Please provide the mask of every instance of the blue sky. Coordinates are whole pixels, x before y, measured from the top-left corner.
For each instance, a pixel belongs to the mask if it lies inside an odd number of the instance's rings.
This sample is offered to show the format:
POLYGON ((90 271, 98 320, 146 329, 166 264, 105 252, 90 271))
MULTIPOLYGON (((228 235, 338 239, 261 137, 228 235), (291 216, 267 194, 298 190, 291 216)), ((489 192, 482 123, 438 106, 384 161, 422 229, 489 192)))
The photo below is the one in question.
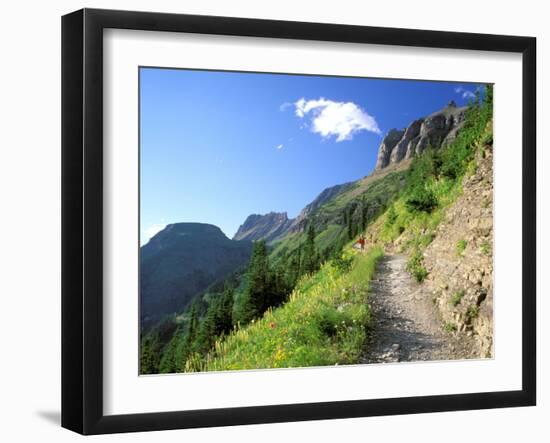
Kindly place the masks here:
POLYGON ((459 106, 465 104, 478 85, 456 83, 228 72, 140 68, 140 138, 141 244, 167 224, 178 222, 205 222, 218 226, 231 238, 245 218, 252 213, 285 212, 292 218, 326 187, 358 179, 369 174, 375 165, 378 147, 385 133, 392 128, 403 128, 413 120, 438 110, 454 99, 459 106))

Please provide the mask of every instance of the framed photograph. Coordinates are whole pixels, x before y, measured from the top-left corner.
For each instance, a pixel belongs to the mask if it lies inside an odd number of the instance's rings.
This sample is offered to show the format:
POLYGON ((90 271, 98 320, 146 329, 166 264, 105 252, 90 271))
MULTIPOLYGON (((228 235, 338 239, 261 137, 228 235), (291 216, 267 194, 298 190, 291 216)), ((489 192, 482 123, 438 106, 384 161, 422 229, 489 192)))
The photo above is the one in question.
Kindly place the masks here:
POLYGON ((83 9, 62 17, 62 426, 83 434, 94 434, 536 405, 535 271, 536 249, 535 38, 234 18, 83 9))

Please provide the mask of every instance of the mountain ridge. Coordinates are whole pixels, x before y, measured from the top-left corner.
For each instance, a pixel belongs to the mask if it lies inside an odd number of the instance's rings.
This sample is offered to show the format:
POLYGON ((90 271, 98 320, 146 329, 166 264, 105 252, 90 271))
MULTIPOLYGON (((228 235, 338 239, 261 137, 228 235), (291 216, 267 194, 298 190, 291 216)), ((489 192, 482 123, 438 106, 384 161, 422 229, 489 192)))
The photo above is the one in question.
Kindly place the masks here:
POLYGON ((262 239, 269 243, 279 240, 290 233, 297 232, 304 230, 308 217, 325 203, 333 198, 349 189, 355 182, 349 182, 328 187, 319 193, 310 203, 305 206, 295 218, 290 219, 286 212, 278 213, 274 212, 270 212, 266 214, 252 214, 248 216, 233 237, 233 240, 247 240, 254 241, 262 239))
POLYGON ((266 240, 268 242, 275 240, 287 232, 293 221, 293 219, 289 219, 286 212, 278 213, 273 211, 266 214, 250 214, 239 227, 232 240, 245 240, 254 241, 262 239, 266 240))
POLYGON ((217 226, 203 223, 176 223, 169 225, 150 239, 148 243, 140 248, 140 321, 143 329, 152 325, 166 315, 182 311, 194 297, 202 292, 213 282, 227 276, 246 264, 251 256, 252 242, 231 240, 217 226))

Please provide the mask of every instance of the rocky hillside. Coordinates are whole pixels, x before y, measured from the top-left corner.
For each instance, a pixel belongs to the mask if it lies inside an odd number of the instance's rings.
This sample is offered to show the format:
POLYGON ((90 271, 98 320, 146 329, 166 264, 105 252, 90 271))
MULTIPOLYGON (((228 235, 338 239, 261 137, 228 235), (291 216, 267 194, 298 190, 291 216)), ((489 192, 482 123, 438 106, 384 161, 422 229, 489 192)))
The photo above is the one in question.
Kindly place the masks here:
POLYGON ((281 213, 271 212, 265 215, 253 214, 247 217, 245 221, 239 228, 233 238, 233 240, 243 240, 254 241, 264 239, 268 242, 275 240, 287 233, 294 220, 289 219, 286 212, 281 213))
POLYGON ((491 112, 489 105, 485 105, 479 110, 474 112, 452 145, 448 148, 415 158, 408 177, 411 183, 405 191, 367 231, 367 241, 369 245, 375 245, 382 241, 387 255, 404 254, 408 256, 407 269, 419 283, 417 289, 411 293, 409 298, 419 305, 432 304, 441 327, 455 342, 451 349, 453 358, 489 358, 493 356, 493 147, 491 112))
POLYGON ((321 208, 324 204, 332 200, 345 192, 354 186, 355 182, 346 183, 337 185, 324 189, 312 202, 305 206, 296 218, 292 220, 289 231, 292 232, 302 231, 307 223, 308 218, 321 208))
POLYGON ((463 193, 447 211, 444 219, 436 231, 434 241, 424 250, 424 261, 428 274, 424 284, 431 295, 432 300, 439 309, 444 322, 456 328, 457 332, 472 336, 477 342, 477 357, 488 357, 492 356, 493 318, 493 266, 492 262, 493 246, 493 166, 492 145, 478 151, 476 160, 477 168, 476 173, 463 179, 463 193))
POLYGON ((272 212, 264 215, 254 214, 248 216, 244 223, 239 228, 233 238, 233 240, 246 240, 253 241, 263 239, 270 243, 283 238, 290 233, 301 231, 305 228, 308 218, 324 204, 352 187, 355 183, 345 183, 324 189, 313 201, 304 207, 295 219, 289 219, 286 212, 282 213, 272 212))
POLYGON ((375 170, 379 170, 385 168, 389 165, 401 162, 402 160, 411 158, 416 154, 420 154, 429 147, 436 148, 436 149, 446 145, 453 141, 464 122, 466 107, 457 107, 454 101, 451 101, 445 108, 426 117, 414 121, 406 128, 401 130, 395 129, 390 130, 383 140, 379 148, 375 170))
POLYGON ((179 223, 169 225, 150 240, 140 251, 140 316, 142 328, 149 327, 166 315, 182 311, 194 297, 218 280, 222 279, 247 264, 250 257, 252 244, 247 241, 236 241, 228 239, 219 228, 213 225, 197 223, 179 223))

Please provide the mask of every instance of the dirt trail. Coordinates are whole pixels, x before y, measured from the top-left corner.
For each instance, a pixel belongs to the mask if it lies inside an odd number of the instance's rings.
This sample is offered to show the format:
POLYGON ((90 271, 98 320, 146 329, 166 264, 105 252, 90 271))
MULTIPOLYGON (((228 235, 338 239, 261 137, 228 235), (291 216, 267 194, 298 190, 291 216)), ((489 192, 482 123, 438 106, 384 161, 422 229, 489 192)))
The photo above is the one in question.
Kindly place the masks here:
POLYGON ((372 280, 369 299, 373 315, 373 327, 361 363, 374 363, 428 360, 452 360, 468 358, 470 346, 467 339, 457 339, 452 332, 444 331, 442 323, 428 294, 424 293, 421 286, 414 281, 406 269, 407 257, 400 255, 389 255, 382 258, 378 263, 375 278, 372 280))

